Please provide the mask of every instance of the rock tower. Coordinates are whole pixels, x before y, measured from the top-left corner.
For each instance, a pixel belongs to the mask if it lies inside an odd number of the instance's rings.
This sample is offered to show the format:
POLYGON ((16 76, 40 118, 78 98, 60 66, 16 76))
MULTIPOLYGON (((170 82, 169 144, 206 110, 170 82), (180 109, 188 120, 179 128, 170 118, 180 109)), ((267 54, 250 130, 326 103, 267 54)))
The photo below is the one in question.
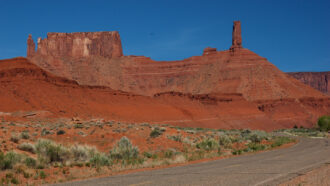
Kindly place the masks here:
POLYGON ((241 26, 240 21, 234 21, 232 36, 232 46, 229 48, 234 51, 237 49, 243 48, 242 47, 242 41, 241 30, 241 26))
POLYGON ((35 52, 35 44, 32 38, 32 36, 30 33, 27 40, 27 57, 30 58, 34 56, 35 52))

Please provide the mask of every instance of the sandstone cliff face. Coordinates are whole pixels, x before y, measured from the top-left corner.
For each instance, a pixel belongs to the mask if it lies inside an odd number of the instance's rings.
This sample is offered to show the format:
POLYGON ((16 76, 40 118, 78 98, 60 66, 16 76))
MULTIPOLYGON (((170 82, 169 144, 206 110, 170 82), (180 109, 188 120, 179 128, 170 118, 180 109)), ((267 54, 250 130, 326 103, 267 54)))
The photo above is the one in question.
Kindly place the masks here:
POLYGON ((330 71, 326 71, 328 72, 295 72, 287 73, 291 76, 297 79, 305 84, 310 86, 320 91, 329 95, 330 95, 330 88, 329 84, 330 76, 330 71))
POLYGON ((123 55, 120 37, 118 32, 80 32, 76 33, 48 33, 45 39, 38 38, 38 42, 37 51, 32 50, 34 44, 30 35, 28 41, 28 53, 27 57, 30 58, 34 56, 33 54, 40 56, 52 57, 55 59, 61 59, 62 57, 73 58, 87 58, 95 56, 101 56, 107 58, 119 57, 123 55))

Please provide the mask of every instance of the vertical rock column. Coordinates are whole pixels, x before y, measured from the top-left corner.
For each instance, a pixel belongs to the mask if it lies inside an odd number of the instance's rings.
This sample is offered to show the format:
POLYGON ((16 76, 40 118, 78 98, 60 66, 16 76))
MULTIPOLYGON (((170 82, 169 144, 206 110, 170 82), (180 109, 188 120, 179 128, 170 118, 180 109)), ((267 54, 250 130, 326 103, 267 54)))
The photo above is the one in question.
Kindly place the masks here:
POLYGON ((231 45, 230 50, 235 51, 238 49, 242 48, 242 41, 241 30, 241 26, 240 21, 234 21, 232 36, 232 47, 231 45))
POLYGON ((30 33, 27 40, 27 58, 30 58, 34 56, 35 52, 35 44, 32 38, 32 36, 30 33))

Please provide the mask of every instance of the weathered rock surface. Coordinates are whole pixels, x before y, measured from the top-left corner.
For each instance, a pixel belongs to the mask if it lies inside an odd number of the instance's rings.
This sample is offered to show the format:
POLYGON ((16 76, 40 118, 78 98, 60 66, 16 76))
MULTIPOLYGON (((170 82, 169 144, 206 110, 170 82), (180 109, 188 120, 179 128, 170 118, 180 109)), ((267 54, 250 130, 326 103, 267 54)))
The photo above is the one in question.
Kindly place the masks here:
MULTIPOLYGON (((42 56, 52 57, 55 59, 59 59, 63 57, 68 57, 76 59, 79 58, 87 58, 95 56, 99 56, 108 58, 119 57, 123 55, 120 37, 118 32, 114 31, 115 32, 88 32, 66 33, 48 33, 45 39, 38 38, 38 47, 35 55, 42 56)), ((34 45, 31 34, 28 39, 28 58, 33 57, 34 50, 32 51, 34 45)))
POLYGON ((297 79, 305 84, 310 86, 320 91, 329 95, 330 95, 330 88, 329 84, 330 76, 330 71, 326 71, 328 72, 295 72, 287 73, 291 76, 297 79))

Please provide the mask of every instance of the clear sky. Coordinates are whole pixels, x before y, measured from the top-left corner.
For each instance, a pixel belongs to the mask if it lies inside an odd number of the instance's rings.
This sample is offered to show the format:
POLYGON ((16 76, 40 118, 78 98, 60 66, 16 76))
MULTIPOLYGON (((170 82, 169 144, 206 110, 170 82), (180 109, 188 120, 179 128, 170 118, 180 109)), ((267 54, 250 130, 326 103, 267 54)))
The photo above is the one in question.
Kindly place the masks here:
POLYGON ((140 0, 118 0, 114 1, 108 0, 78 0, 74 1, 64 0, 43 0, 37 1, 29 0, 0 0, 0 59, 26 55, 26 39, 30 32, 35 40, 39 37, 46 37, 47 32, 73 32, 96 31, 119 31, 125 55, 145 55, 157 60, 177 60, 196 55, 201 55, 204 48, 208 46, 215 47, 219 50, 227 50, 231 44, 232 21, 241 20, 242 27, 243 47, 247 48, 266 58, 283 71, 330 71, 330 0, 227 0, 223 1, 201 0, 152 0, 148 1, 140 0))

